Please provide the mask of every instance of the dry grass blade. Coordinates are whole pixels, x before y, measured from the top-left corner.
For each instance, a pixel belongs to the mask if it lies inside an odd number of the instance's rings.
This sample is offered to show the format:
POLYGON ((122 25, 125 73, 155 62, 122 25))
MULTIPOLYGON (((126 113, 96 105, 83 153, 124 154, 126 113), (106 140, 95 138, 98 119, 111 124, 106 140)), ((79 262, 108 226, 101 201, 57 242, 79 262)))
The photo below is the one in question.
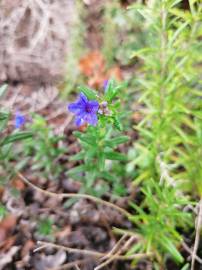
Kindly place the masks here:
POLYGON ((128 236, 126 235, 128 234, 124 234, 112 249, 107 255, 101 258, 101 261, 103 261, 107 259, 117 252, 118 248, 119 250, 120 245, 122 245, 122 244, 128 236))
MULTIPOLYGON (((192 256, 193 251, 192 250, 189 246, 186 246, 188 245, 184 242, 182 242, 182 245, 185 250, 192 256)), ((195 258, 196 261, 202 265, 202 259, 200 258, 196 255, 195 258)))
MULTIPOLYGON (((79 255, 90 256, 100 258, 107 255, 109 253, 103 253, 90 250, 79 249, 66 247, 61 245, 56 244, 49 242, 42 241, 38 241, 38 244, 43 246, 37 248, 37 250, 46 248, 51 247, 57 249, 61 249, 70 253, 81 254, 79 255)), ((132 255, 128 256, 122 255, 116 255, 118 254, 112 255, 114 260, 124 260, 122 261, 137 259, 141 259, 152 256, 152 253, 144 254, 146 253, 139 253, 132 255)))
MULTIPOLYGON (((115 250, 113 251, 117 250, 117 251, 114 255, 112 252, 110 255, 103 257, 105 258, 109 258, 106 261, 96 267, 94 270, 99 270, 106 266, 114 260, 115 260, 117 256, 118 256, 123 252, 129 248, 129 247, 135 239, 136 238, 132 236, 132 237, 129 238, 123 246, 124 247, 120 247, 120 249, 118 249, 120 245, 123 241, 119 242, 118 241, 119 245, 117 245, 115 250)), ((126 240, 124 239, 128 236, 126 235, 124 235, 121 239, 124 240, 122 239, 126 240)))

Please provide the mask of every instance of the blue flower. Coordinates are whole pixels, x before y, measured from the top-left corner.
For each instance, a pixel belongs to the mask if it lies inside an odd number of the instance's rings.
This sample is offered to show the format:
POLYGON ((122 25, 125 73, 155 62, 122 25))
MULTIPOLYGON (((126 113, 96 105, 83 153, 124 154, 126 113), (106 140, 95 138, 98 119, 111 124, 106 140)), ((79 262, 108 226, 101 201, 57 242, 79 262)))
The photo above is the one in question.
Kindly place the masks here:
POLYGON ((21 127, 25 124, 26 121, 25 116, 24 116, 18 112, 17 112, 15 116, 15 128, 17 128, 17 129, 21 127))
POLYGON ((80 126, 84 124, 85 122, 96 127, 98 119, 97 118, 97 114, 99 107, 99 103, 95 100, 88 100, 86 96, 82 93, 80 93, 79 98, 75 103, 73 103, 69 104, 68 108, 70 112, 74 113, 76 115, 75 124, 78 126, 80 126))

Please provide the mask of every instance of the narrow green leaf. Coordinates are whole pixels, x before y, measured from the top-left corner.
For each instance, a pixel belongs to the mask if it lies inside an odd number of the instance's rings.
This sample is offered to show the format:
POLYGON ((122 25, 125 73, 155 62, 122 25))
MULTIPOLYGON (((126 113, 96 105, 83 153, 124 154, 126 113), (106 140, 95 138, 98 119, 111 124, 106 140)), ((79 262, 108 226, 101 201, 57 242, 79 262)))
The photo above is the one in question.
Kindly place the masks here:
POLYGON ((20 132, 15 134, 9 135, 5 138, 4 139, 1 143, 0 145, 4 145, 17 141, 27 139, 32 137, 33 135, 33 133, 31 132, 20 132))
POLYGON ((110 140, 106 140, 105 143, 105 145, 111 147, 115 147, 121 144, 128 142, 129 138, 128 136, 119 136, 121 137, 114 138, 110 140))
POLYGON ((188 23, 189 22, 186 22, 182 24, 174 34, 169 42, 168 47, 171 47, 176 39, 177 39, 180 34, 180 32, 181 34, 186 27, 187 27, 188 23))
POLYGON ((106 171, 105 171, 101 173, 100 172, 99 176, 104 179, 108 181, 113 183, 114 182, 118 179, 106 171))
POLYGON ((142 48, 144 49, 140 49, 136 51, 134 51, 130 57, 131 58, 139 57, 144 59, 146 54, 149 53, 154 52, 154 49, 152 48, 142 48))
POLYGON ((78 131, 74 131, 73 134, 75 137, 79 138, 84 134, 82 132, 78 131))
POLYGON ((161 243, 164 247, 172 256, 176 261, 177 262, 181 263, 185 260, 184 259, 178 250, 177 250, 175 246, 171 241, 171 240, 166 237, 162 237, 162 235, 159 239, 161 240, 161 243))
POLYGON ((189 270, 190 268, 190 264, 188 263, 184 265, 181 269, 182 270, 189 270))
POLYGON ((140 242, 135 244, 127 251, 126 256, 129 256, 139 252, 142 248, 142 243, 140 242))
POLYGON ((8 119, 9 115, 10 114, 6 113, 0 112, 0 121, 2 121, 8 119))
POLYGON ((105 158, 111 160, 118 160, 123 161, 127 160, 126 156, 120 153, 112 151, 109 151, 105 152, 105 158))
POLYGON ((184 19, 182 20, 190 22, 191 20, 192 14, 191 16, 190 12, 186 12, 186 11, 175 8, 173 8, 169 10, 170 13, 178 17, 179 18, 184 19))
POLYGON ((71 162, 72 161, 76 161, 81 160, 84 158, 85 154, 84 152, 79 152, 81 153, 78 153, 70 157, 71 162))
POLYGON ((81 137, 80 140, 86 143, 91 145, 95 143, 95 138, 93 136, 89 135, 85 135, 81 137))
POLYGON ((122 125, 118 117, 113 117, 114 125, 117 130, 122 131, 123 129, 122 125))
POLYGON ((71 169, 67 171, 67 174, 70 175, 78 174, 84 172, 85 172, 86 168, 86 165, 82 165, 84 164, 80 165, 71 169))
POLYGON ((88 99, 92 100, 96 100, 97 99, 97 95, 95 91, 87 87, 83 86, 78 88, 80 89, 79 90, 84 93, 87 97, 88 99))
POLYGON ((103 152, 101 150, 98 156, 98 162, 99 170, 102 171, 104 170, 105 166, 105 156, 103 152))
POLYGON ((83 133, 78 131, 75 131, 73 134, 79 139, 82 141, 91 145, 96 142, 96 138, 92 135, 83 133))
POLYGON ((117 85, 115 84, 114 80, 110 80, 108 83, 107 87, 105 91, 105 97, 106 101, 111 102, 119 93, 119 92, 127 86, 127 83, 125 82, 121 84, 117 85))
POLYGON ((181 2, 183 1, 181 0, 176 0, 173 2, 171 2, 171 7, 170 5, 171 8, 175 6, 181 2))

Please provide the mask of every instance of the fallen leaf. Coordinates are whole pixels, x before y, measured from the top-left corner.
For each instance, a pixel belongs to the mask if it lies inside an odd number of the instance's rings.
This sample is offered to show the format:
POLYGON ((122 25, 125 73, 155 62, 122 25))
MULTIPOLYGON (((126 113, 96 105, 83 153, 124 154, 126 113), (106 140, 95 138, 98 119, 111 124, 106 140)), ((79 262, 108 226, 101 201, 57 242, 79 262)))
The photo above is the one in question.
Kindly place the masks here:
POLYGON ((12 187, 13 187, 19 191, 23 191, 25 189, 25 185, 23 181, 22 180, 18 178, 14 178, 12 181, 12 187))
POLYGON ((0 201, 2 199, 4 191, 4 189, 1 185, 0 187, 0 201))
POLYGON ((12 247, 16 240, 16 236, 12 236, 10 237, 9 237, 4 241, 0 243, 0 246, 1 252, 5 252, 7 251, 12 247))
POLYGON ((4 240, 5 242, 5 240, 7 236, 6 230, 4 228, 0 228, 0 242, 1 244, 4 240))
POLYGON ((17 220, 17 217, 13 215, 9 215, 5 217, 0 223, 0 228, 1 228, 7 231, 7 232, 14 228, 16 224, 17 220))
POLYGON ((35 244, 33 241, 34 240, 27 240, 23 247, 21 251, 21 257, 23 258, 24 257, 34 248, 35 244))
POLYGON ((115 66, 113 67, 107 71, 107 75, 106 73, 107 79, 114 79, 118 81, 122 81, 123 79, 122 71, 121 70, 119 66, 115 66))
POLYGON ((105 72, 105 61, 103 55, 98 51, 94 51, 87 54, 87 55, 80 59, 79 63, 79 67, 82 73, 87 76, 92 76, 95 74, 101 74, 105 72))
POLYGON ((60 239, 62 239, 66 238, 70 235, 71 231, 72 231, 71 226, 68 226, 64 228, 64 229, 57 232, 56 232, 55 236, 60 239))
POLYGON ((0 242, 1 242, 5 241, 9 234, 11 230, 15 227, 17 219, 16 216, 12 215, 9 215, 3 219, 0 223, 0 242))

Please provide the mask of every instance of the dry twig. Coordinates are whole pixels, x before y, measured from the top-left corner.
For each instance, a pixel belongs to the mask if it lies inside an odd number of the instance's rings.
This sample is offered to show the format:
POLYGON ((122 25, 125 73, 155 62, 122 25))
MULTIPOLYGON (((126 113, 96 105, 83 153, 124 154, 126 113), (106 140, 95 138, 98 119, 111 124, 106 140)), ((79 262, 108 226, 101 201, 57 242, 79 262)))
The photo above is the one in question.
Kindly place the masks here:
POLYGON ((124 209, 110 202, 108 202, 90 195, 75 193, 56 193, 41 189, 32 183, 25 177, 20 173, 17 173, 21 180, 30 186, 34 189, 46 195, 57 198, 57 199, 72 198, 81 198, 88 199, 95 202, 106 206, 114 209, 119 212, 123 215, 127 217, 129 217, 131 214, 124 209))
POLYGON ((197 252, 199 244, 200 238, 200 234, 202 226, 202 199, 200 199, 199 205, 199 209, 196 225, 196 234, 195 238, 194 247, 192 255, 191 270, 194 270, 195 268, 195 264, 197 252))

